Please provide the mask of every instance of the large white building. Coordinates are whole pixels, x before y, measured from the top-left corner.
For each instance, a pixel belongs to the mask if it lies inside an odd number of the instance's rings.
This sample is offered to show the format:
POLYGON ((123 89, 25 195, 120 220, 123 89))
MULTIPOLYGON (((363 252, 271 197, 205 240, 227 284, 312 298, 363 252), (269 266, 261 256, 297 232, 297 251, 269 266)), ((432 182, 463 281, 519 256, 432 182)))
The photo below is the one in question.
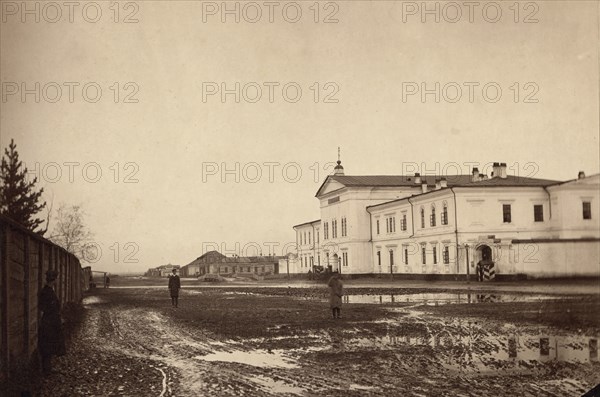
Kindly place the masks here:
POLYGON ((600 174, 587 177, 581 171, 577 179, 564 182, 507 175, 505 163, 494 163, 492 176, 482 175, 475 167, 472 174, 443 177, 414 175, 408 176, 347 176, 339 160, 334 174, 327 177, 316 194, 320 204, 321 219, 294 226, 298 249, 295 259, 289 265, 291 273, 306 273, 318 265, 347 274, 392 274, 406 277, 455 278, 459 275, 475 275, 477 263, 484 258, 493 261, 497 278, 581 276, 600 276, 600 174))

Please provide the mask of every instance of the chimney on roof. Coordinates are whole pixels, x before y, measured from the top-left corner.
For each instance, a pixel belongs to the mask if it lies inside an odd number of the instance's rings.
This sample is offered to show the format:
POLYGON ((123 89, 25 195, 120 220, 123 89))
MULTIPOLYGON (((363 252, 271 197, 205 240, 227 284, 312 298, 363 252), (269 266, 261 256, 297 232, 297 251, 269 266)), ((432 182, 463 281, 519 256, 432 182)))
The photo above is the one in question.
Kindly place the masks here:
POLYGON ((578 175, 578 179, 584 179, 585 177, 585 172, 583 171, 579 171, 578 175))
POLYGON ((472 171, 472 175, 471 180, 472 182, 476 182, 480 180, 480 176, 479 172, 478 167, 474 167, 472 171))
POLYGON ((428 190, 428 186, 426 181, 422 181, 421 185, 422 189, 422 193, 426 193, 428 190))
POLYGON ((496 178, 500 176, 501 172, 500 171, 500 167, 501 167, 499 162, 494 162, 493 165, 492 178, 496 178))
POLYGON ((435 182, 435 190, 440 190, 441 188, 441 183, 439 179, 436 179, 435 182))
POLYGON ((505 179, 507 178, 506 163, 500 163, 500 169, 499 167, 500 172, 499 177, 503 179, 505 179))
POLYGON ((414 183, 417 184, 421 184, 421 178, 420 173, 415 173, 414 178, 415 176, 414 183))
POLYGON ((447 186, 447 179, 444 177, 442 177, 440 181, 441 188, 446 188, 447 186))
POLYGON ((493 162, 493 167, 492 178, 497 178, 506 179, 507 177, 506 167, 506 163, 493 162))

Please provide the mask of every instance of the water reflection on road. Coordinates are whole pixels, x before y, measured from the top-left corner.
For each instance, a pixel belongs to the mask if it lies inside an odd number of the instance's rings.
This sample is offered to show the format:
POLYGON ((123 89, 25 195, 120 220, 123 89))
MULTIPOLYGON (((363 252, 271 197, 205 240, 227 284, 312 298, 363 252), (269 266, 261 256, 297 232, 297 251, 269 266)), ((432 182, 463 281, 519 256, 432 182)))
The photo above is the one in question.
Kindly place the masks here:
POLYGON ((464 304, 494 302, 536 302, 546 300, 566 299, 564 297, 560 297, 545 295, 524 295, 469 293, 418 293, 416 294, 408 294, 396 295, 392 294, 380 295, 363 294, 357 295, 346 295, 342 298, 344 303, 378 304, 399 303, 418 303, 436 306, 446 304, 464 304))

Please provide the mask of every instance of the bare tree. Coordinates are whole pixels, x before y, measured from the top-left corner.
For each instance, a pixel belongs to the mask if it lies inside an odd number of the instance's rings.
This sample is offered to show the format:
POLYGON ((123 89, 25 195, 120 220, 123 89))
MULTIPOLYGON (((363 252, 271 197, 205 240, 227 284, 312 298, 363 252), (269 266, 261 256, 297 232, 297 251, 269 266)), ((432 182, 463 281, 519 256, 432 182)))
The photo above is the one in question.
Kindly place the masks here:
POLYGON ((89 261, 95 258, 93 239, 93 235, 88 229, 84 222, 85 214, 79 205, 69 205, 62 203, 56 211, 55 220, 55 225, 49 238, 52 241, 76 256, 82 261, 89 261))

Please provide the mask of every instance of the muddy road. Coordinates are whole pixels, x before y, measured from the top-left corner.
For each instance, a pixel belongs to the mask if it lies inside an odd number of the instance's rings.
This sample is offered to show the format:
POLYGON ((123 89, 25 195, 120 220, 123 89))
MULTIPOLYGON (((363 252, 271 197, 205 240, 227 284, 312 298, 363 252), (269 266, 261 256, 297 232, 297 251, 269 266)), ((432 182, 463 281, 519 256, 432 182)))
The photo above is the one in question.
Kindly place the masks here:
POLYGON ((54 360, 56 373, 42 380, 38 394, 51 397, 82 395, 106 396, 485 396, 579 396, 600 382, 600 364, 598 360, 598 341, 600 334, 600 299, 598 295, 559 296, 458 291, 405 290, 397 288, 348 288, 341 319, 330 318, 325 287, 293 288, 272 286, 265 288, 187 288, 182 290, 179 308, 172 308, 166 289, 135 288, 99 290, 85 297, 81 321, 72 333, 69 354, 54 360))

